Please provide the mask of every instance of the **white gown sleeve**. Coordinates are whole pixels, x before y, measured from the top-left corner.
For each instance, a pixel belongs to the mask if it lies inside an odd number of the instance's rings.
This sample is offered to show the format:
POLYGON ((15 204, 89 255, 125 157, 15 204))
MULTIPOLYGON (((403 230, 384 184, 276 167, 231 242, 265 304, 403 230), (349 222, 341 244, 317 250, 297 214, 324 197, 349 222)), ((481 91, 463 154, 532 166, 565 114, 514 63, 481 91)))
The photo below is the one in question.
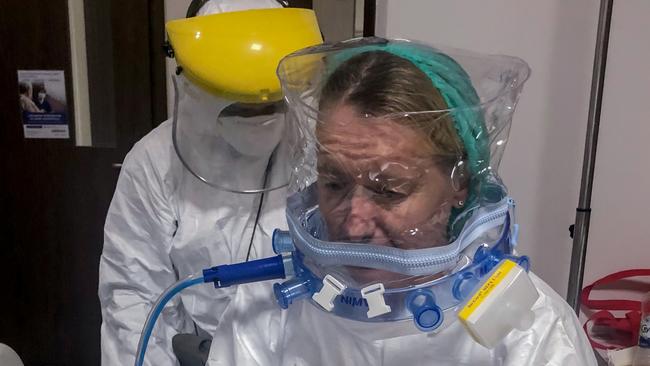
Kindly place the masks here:
MULTIPOLYGON (((104 232, 104 243, 99 272, 99 296, 102 312, 101 340, 102 366, 133 365, 138 341, 147 315, 159 295, 168 287, 178 280, 169 253, 176 226, 176 221, 170 198, 166 195, 163 180, 156 166, 161 159, 148 151, 144 142, 138 142, 126 157, 107 216, 104 232)), ((172 337, 179 332, 192 331, 191 322, 177 298, 169 302, 159 318, 149 343, 145 359, 145 365, 177 365, 172 349, 172 337)))

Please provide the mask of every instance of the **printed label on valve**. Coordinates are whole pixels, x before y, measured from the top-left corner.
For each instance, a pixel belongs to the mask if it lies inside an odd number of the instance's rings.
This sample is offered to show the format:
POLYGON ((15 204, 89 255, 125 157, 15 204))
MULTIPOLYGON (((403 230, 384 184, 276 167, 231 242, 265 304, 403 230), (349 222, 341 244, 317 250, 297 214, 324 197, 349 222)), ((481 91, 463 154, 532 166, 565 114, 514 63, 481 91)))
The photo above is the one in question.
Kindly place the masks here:
POLYGON ((496 287, 508 274, 517 264, 510 260, 505 260, 495 271, 472 297, 458 314, 459 318, 466 321, 471 315, 491 293, 496 287))

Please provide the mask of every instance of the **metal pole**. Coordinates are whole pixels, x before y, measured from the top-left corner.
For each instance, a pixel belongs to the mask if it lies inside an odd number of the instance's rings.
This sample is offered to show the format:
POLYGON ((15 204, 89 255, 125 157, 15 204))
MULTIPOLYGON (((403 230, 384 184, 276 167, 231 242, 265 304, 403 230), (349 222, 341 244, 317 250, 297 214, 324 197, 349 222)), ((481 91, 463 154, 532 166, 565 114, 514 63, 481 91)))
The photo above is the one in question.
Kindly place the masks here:
POLYGON ((598 28, 594 61, 586 138, 583 162, 580 194, 578 206, 576 210, 575 228, 567 296, 567 301, 578 314, 580 309, 580 302, 579 295, 582 288, 590 220, 591 206, 590 208, 598 136, 602 102, 603 88, 613 4, 613 0, 601 0, 600 5, 598 28))

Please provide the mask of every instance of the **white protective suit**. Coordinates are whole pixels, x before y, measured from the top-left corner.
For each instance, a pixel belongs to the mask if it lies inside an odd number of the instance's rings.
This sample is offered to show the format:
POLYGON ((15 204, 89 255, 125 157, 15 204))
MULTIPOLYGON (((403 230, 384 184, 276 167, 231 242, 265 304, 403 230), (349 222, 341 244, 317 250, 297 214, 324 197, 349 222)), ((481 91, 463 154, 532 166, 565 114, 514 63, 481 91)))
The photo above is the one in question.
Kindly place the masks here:
MULTIPOLYGON (((271 237, 274 228, 285 228, 284 205, 286 194, 283 189, 265 193, 259 219, 255 224, 262 194, 239 194, 220 191, 198 180, 183 167, 172 145, 172 122, 166 121, 135 145, 124 161, 116 189, 106 220, 104 248, 100 264, 99 295, 102 307, 102 366, 133 364, 135 351, 145 319, 153 303, 164 290, 179 279, 198 272, 212 265, 245 261, 253 232, 254 236, 250 259, 272 256, 271 237)), ((174 365, 176 361, 171 346, 172 337, 178 333, 194 333, 194 323, 213 335, 237 288, 217 289, 204 285, 187 289, 167 306, 159 319, 149 344, 146 360, 152 365, 174 365)), ((181 108, 189 108, 197 114, 205 113, 201 118, 210 118, 211 98, 195 99, 197 88, 184 78, 180 78, 181 108)), ((250 166, 250 179, 261 180, 267 164, 262 158, 257 166, 250 166)), ((266 137, 269 132, 260 127, 260 136, 266 137)), ((266 292, 267 301, 272 304, 272 292, 266 292)))
MULTIPOLYGON (((271 256, 270 237, 275 228, 285 228, 284 205, 286 194, 282 189, 264 194, 261 204, 262 194, 237 194, 218 190, 199 181, 183 167, 172 145, 172 120, 167 120, 135 145, 125 159, 106 220, 104 247, 100 263, 99 292, 103 321, 101 328, 102 366, 131 365, 146 316, 157 298, 165 289, 179 279, 217 264, 246 261, 251 240, 250 259, 271 256)), ((177 361, 172 351, 172 337, 178 333, 195 333, 195 324, 213 335, 237 288, 215 290, 207 285, 186 290, 169 304, 159 319, 149 344, 146 365, 176 365, 177 361)), ((261 154, 253 165, 234 165, 230 168, 240 170, 239 177, 248 177, 253 182, 262 181, 275 141, 268 136, 281 136, 275 127, 252 128, 249 122, 240 134, 232 128, 237 121, 222 125, 221 132, 229 138, 231 143, 213 147, 216 152, 238 150, 261 154), (269 148, 246 146, 252 140, 264 139, 269 148)), ((206 126, 214 126, 216 121, 214 99, 182 77, 178 78, 180 118, 189 113, 194 119, 207 121, 206 126)), ((198 13, 205 14, 259 8, 280 7, 274 0, 211 0, 198 13)), ((272 294, 268 291, 267 296, 270 303, 272 294)))
MULTIPOLYGON (((401 323, 365 324, 334 317, 303 301, 283 311, 275 304, 271 283, 258 283, 217 290, 207 284, 186 289, 165 308, 150 339, 145 361, 147 365, 177 365, 171 346, 172 337, 178 333, 193 333, 197 326, 214 336, 207 365, 577 365, 596 365, 593 354, 573 312, 565 302, 540 279, 532 277, 541 295, 534 308, 536 319, 533 327, 525 332, 514 331, 495 350, 488 350, 475 343, 457 321, 431 336, 417 331, 410 322, 401 323)), ((146 315, 159 294, 179 279, 217 264, 243 262, 246 258, 252 240, 250 259, 272 256, 271 237, 274 228, 286 229, 284 210, 286 192, 282 189, 265 193, 260 209, 261 194, 247 195, 220 191, 199 181, 183 167, 172 146, 172 122, 166 121, 139 142, 126 157, 106 220, 104 250, 101 258, 99 293, 102 309, 102 366, 131 365, 146 315)), ((185 79, 179 77, 180 109, 192 113, 194 118, 215 119, 213 101, 185 79)), ((243 7, 268 7, 277 5, 274 1, 248 1, 211 1, 200 13, 237 10, 243 7)), ((246 136, 236 136, 236 130, 226 133, 235 149, 245 150, 249 141, 266 140, 275 131, 247 129, 246 136)), ((256 148, 253 152, 268 154, 255 165, 246 166, 246 175, 257 182, 263 178, 270 149, 256 148)), ((272 169, 270 174, 281 174, 272 169)))
POLYGON ((474 341, 459 322, 453 322, 435 333, 425 334, 415 329, 411 321, 396 323, 366 323, 351 321, 328 314, 305 301, 290 306, 288 310, 280 311, 272 304, 266 307, 264 292, 271 292, 271 285, 262 283, 240 286, 215 335, 221 341, 213 341, 208 362, 209 366, 224 365, 394 365, 478 366, 482 365, 533 366, 550 365, 593 366, 597 365, 593 352, 573 311, 563 299, 539 278, 530 274, 540 296, 533 309, 535 316, 534 326, 524 332, 515 330, 507 336, 501 344, 490 351, 474 341))

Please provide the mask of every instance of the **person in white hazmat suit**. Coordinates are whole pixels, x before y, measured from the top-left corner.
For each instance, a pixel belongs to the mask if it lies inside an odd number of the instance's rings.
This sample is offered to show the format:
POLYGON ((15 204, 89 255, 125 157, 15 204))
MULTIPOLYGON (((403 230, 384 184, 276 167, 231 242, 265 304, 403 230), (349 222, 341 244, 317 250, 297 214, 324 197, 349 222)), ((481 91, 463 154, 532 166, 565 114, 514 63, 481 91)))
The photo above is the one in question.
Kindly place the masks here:
MULTIPOLYGON (((279 60, 285 55, 298 49, 323 42, 312 10, 283 8, 276 0, 212 0, 191 3, 190 12, 198 10, 197 16, 170 22, 167 29, 180 73, 175 77, 176 95, 175 117, 163 123, 135 145, 124 160, 114 196, 107 215, 99 278, 99 295, 102 311, 101 342, 102 366, 132 365, 144 321, 152 305, 163 290, 178 279, 215 263, 233 263, 267 256, 273 252, 268 244, 273 229, 286 226, 284 208, 286 179, 283 140, 284 124, 279 83, 275 72, 279 60)), ((147 355, 147 365, 175 365, 178 361, 172 349, 172 340, 178 333, 215 335, 224 317, 233 317, 238 310, 233 303, 238 288, 217 290, 206 287, 188 289, 165 309, 151 339, 147 355)), ((249 294, 260 309, 275 307, 271 292, 249 294)))
MULTIPOLYGON (((201 328, 213 336, 207 365, 564 365, 596 365, 595 358, 571 308, 538 277, 530 274, 535 295, 530 323, 512 331, 487 348, 479 343, 467 324, 456 319, 456 311, 470 295, 464 285, 487 270, 482 266, 492 258, 511 258, 526 267, 511 251, 516 242, 511 203, 496 172, 508 133, 509 122, 528 69, 519 59, 447 55, 429 47, 406 42, 373 39, 309 48, 285 58, 278 69, 283 85, 289 115, 293 120, 286 139, 270 150, 271 161, 282 168, 273 157, 289 148, 289 188, 264 194, 272 213, 259 221, 263 239, 255 238, 251 258, 272 257, 271 230, 290 227, 295 275, 285 283, 257 282, 224 289, 201 286, 186 289, 163 312, 149 344, 144 364, 175 364, 168 343, 175 333, 201 328), (334 289, 336 297, 328 298, 326 289, 334 289)), ((192 139, 192 130, 176 127, 175 142, 178 169, 188 169, 181 182, 193 181, 181 207, 193 224, 183 231, 171 225, 166 238, 147 228, 103 254, 102 266, 110 265, 122 278, 104 294, 103 354, 124 357, 115 364, 131 364, 134 349, 144 318, 154 299, 176 280, 216 264, 245 261, 247 249, 228 239, 241 239, 251 218, 251 208, 222 209, 225 198, 212 200, 226 191, 257 190, 240 177, 215 178, 220 171, 203 166, 216 163, 198 157, 220 149, 201 140, 228 136, 228 146, 244 145, 229 157, 250 157, 243 148, 259 147, 271 134, 250 138, 218 120, 216 132, 202 130, 192 139), (105 334, 111 331, 121 339, 106 347, 105 334), (210 252, 223 241, 230 244, 214 257, 210 252), (182 235, 212 231, 196 241, 182 235), (162 257, 155 241, 168 243, 162 257), (139 253, 130 252, 131 245, 148 249, 139 253), (128 270, 147 263, 145 272, 128 270)), ((125 209, 141 208, 122 217, 119 212, 111 219, 125 223, 184 219, 174 206, 165 212, 159 204, 169 196, 178 197, 178 183, 154 192, 141 181, 164 182, 160 171, 152 171, 132 187, 138 206, 116 197, 125 209)), ((261 187, 273 187, 276 182, 267 162, 257 170, 261 187)), ((183 112, 182 90, 177 124, 197 117, 196 109, 183 112)), ((154 152, 144 160, 154 161, 158 155, 154 152)), ((229 167, 228 174, 240 174, 229 167)))

